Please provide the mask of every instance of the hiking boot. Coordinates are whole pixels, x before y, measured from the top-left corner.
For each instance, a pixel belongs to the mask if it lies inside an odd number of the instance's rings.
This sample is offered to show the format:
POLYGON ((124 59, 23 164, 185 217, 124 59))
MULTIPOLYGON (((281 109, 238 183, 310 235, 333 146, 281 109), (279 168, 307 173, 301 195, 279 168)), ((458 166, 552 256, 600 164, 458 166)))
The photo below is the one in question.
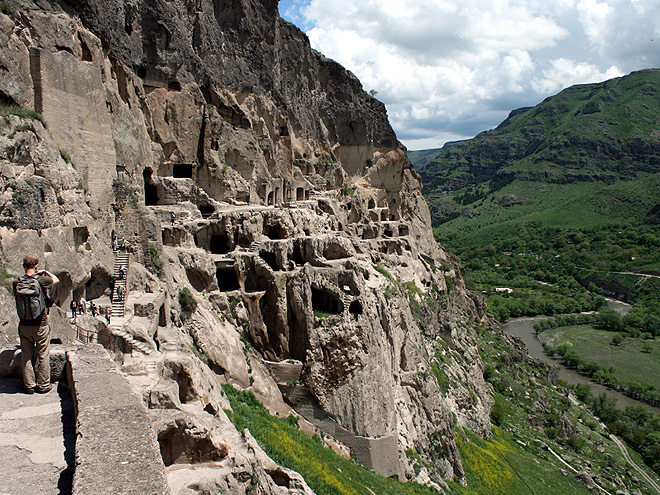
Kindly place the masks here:
POLYGON ((25 393, 28 394, 33 394, 35 393, 35 389, 30 387, 26 387, 25 389, 25 393))
POLYGON ((36 392, 42 394, 48 393, 52 388, 52 385, 49 384, 48 386, 43 388, 39 387, 37 387, 36 392))

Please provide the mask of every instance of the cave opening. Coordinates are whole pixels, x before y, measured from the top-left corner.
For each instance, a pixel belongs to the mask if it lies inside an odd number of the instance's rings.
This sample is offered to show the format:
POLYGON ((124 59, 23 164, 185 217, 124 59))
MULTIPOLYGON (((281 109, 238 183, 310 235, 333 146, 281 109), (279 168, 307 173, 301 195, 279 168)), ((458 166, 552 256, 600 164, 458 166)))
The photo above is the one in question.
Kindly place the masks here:
POLYGON ((173 166, 173 178, 182 178, 193 179, 193 165, 190 163, 174 163, 173 166))
POLYGON ((370 199, 368 202, 368 209, 372 209, 375 208, 375 203, 374 199, 370 199))
POLYGON ((81 227, 73 227, 73 233, 74 241, 76 248, 81 245, 88 241, 89 235, 88 228, 85 226, 81 227))
POLYGON ((208 288, 209 282, 206 277, 204 273, 198 270, 194 269, 186 269, 186 273, 189 283, 194 287, 197 292, 202 292, 208 288))
POLYGON ((209 204, 198 207, 202 216, 202 218, 206 219, 210 217, 215 213, 215 208, 211 205, 209 204))
POLYGON ((197 430, 188 429, 185 423, 176 422, 167 426, 165 430, 158 433, 158 439, 161 455, 165 466, 169 466, 173 464, 185 464, 198 463, 221 460, 227 453, 219 449, 208 436, 200 435, 197 430))
POLYGON ((353 300, 349 306, 349 313, 353 314, 354 315, 359 315, 363 314, 363 309, 362 305, 359 300, 353 300))
POLYGON ((260 258, 264 260, 272 269, 276 271, 279 269, 278 266, 276 257, 274 253, 266 251, 261 251, 259 254, 260 258))
POLYGON ((297 243, 295 243, 292 248, 291 260, 297 265, 300 266, 304 264, 304 260, 302 255, 302 251, 300 245, 297 243))
POLYGON ((158 205, 159 200, 157 186, 153 183, 152 176, 152 171, 146 168, 143 173, 144 184, 145 198, 145 206, 153 206, 158 205))
POLYGON ((409 227, 406 225, 400 225, 399 228, 399 235, 401 236, 405 236, 409 235, 409 227))
POLYGON ((216 277, 218 285, 220 291, 225 292, 235 291, 240 289, 240 286, 237 273, 233 267, 226 268, 222 268, 218 267, 216 271, 216 277))
POLYGON ((305 197, 305 192, 303 187, 298 187, 296 190, 296 200, 299 201, 303 201, 305 197))
POLYGON ((341 302, 337 296, 329 291, 321 289, 312 288, 312 306, 314 311, 331 314, 341 314, 341 307, 340 309, 341 302))
POLYGON ((279 224, 275 224, 267 227, 266 232, 267 237, 273 240, 281 240, 286 238, 286 232, 284 228, 279 224))
POLYGON ((247 248, 249 247, 251 243, 250 239, 246 236, 239 236, 238 241, 238 245, 243 248, 247 248))
POLYGON ((231 251, 229 243, 229 239, 227 235, 223 234, 215 234, 211 236, 210 241, 209 248, 212 254, 226 254, 231 251))
MULTIPOLYGON (((159 309, 159 317, 158 326, 163 327, 167 326, 167 323, 165 310, 165 306, 166 305, 162 304, 159 309)), ((157 339, 156 342, 158 342, 157 339)))
POLYGON ((112 275, 102 268, 94 268, 92 270, 90 279, 85 284, 85 292, 87 300, 92 300, 101 297, 110 285, 112 280, 112 275))

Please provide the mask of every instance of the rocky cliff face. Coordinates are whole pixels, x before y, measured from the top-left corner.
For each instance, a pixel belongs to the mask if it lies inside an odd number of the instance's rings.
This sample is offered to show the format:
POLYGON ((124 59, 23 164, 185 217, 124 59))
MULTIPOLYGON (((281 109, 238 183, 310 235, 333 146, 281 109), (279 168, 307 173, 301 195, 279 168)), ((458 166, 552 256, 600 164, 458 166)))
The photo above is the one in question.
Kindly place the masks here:
MULTIPOLYGON (((385 475, 417 476, 404 452, 413 448, 431 462, 417 477, 422 481, 463 475, 452 430, 458 423, 488 438, 490 399, 472 329, 485 318, 485 307, 465 290, 462 270, 455 259, 435 244, 419 180, 389 125, 383 104, 366 94, 353 74, 311 49, 304 34, 278 17, 276 1, 232 0, 127 0, 52 2, 16 0, 0 16, 0 69, 0 101, 5 107, 0 123, 0 232, 2 265, 18 274, 23 254, 33 252, 61 279, 51 314, 56 337, 67 342, 81 337, 81 327, 112 348, 152 409, 166 465, 229 459, 228 468, 217 472, 217 485, 229 490, 247 482, 244 471, 276 469, 249 437, 233 430, 222 409, 229 406, 219 384, 225 382, 249 389, 275 413, 300 413, 309 432, 320 429, 335 437, 337 451, 349 447, 362 462, 385 475), (124 316, 113 314, 110 324, 85 315, 72 326, 65 313, 71 299, 83 294, 109 313, 114 258, 109 239, 113 230, 133 245, 124 316), (40 112, 44 123, 13 109, 11 105, 40 112), (256 458, 250 467, 240 460, 248 451, 256 458)), ((3 339, 14 342, 16 321, 10 296, 0 288, 3 339)), ((172 488, 195 477, 194 470, 171 471, 172 488)), ((263 481, 263 493, 289 493, 279 485, 263 481)))

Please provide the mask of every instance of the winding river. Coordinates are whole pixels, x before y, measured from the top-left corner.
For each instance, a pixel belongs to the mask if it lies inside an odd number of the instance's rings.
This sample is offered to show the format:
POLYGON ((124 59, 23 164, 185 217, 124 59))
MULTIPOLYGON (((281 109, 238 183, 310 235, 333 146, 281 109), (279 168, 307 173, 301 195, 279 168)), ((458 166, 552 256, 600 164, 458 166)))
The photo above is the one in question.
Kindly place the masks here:
MULTIPOLYGON (((530 355, 550 365, 555 364, 560 366, 559 378, 570 384, 590 384, 594 396, 604 393, 614 398, 619 408, 623 409, 627 406, 640 406, 654 413, 660 413, 660 408, 654 407, 644 402, 636 400, 622 393, 598 384, 586 376, 582 375, 575 370, 564 366, 559 359, 552 358, 545 353, 544 349, 533 328, 534 324, 549 317, 544 315, 537 317, 525 317, 510 320, 501 327, 507 334, 518 337, 524 342, 528 349, 530 355)), ((625 315, 630 309, 630 305, 619 301, 608 299, 608 306, 625 315)))

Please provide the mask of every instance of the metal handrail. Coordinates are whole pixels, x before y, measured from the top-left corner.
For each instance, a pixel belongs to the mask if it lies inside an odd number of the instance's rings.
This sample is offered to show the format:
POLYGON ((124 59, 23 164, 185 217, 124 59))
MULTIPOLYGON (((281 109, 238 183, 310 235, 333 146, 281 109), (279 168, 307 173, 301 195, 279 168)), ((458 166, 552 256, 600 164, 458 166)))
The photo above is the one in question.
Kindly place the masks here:
POLYGON ((76 331, 76 339, 81 342, 86 343, 94 343, 92 342, 100 343, 108 350, 116 353, 116 342, 114 338, 110 339, 107 346, 101 342, 98 341, 98 331, 85 328, 79 325, 75 322, 70 323, 75 327, 76 331))

